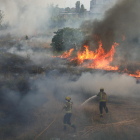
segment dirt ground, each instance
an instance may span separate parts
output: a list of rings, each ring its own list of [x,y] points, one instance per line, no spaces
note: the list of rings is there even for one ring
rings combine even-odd
[[[63,133],[63,117],[65,113],[64,111],[63,111],[53,124],[40,136],[36,139],[41,140],[50,140],[54,138],[55,139],[57,138],[61,140],[85,140],[83,139],[92,140],[94,139],[99,140],[109,140],[113,139],[116,140],[120,139],[125,140],[131,140],[133,139],[138,140],[140,136],[140,111],[139,113],[140,106],[139,99],[133,98],[127,98],[119,97],[113,96],[115,97],[109,97],[109,101],[107,105],[110,113],[106,114],[104,110],[104,113],[103,118],[100,118],[99,107],[97,106],[99,106],[98,102],[94,100],[89,103],[91,104],[87,104],[83,107],[73,105],[73,112],[74,114],[72,115],[71,122],[76,125],[77,129],[77,133],[74,133],[72,128],[68,126],[67,127],[67,131]],[[63,103],[59,102],[53,97],[52,96],[51,101],[50,101],[46,103],[42,106],[42,109],[36,110],[35,110],[34,114],[36,117],[34,126],[31,127],[33,128],[25,128],[27,132],[21,133],[23,132],[18,132],[18,136],[17,139],[22,140],[35,139],[35,137],[39,135],[53,120],[57,115],[63,107]],[[50,106],[52,107],[50,111]]]

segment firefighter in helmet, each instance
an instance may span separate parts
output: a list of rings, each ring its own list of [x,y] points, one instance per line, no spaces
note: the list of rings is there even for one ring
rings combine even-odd
[[[73,129],[74,127],[74,132],[76,132],[76,128],[74,124],[73,126],[70,121],[70,119],[72,115],[72,102],[70,102],[71,98],[68,96],[64,99],[66,100],[66,104],[64,105],[63,109],[65,109],[66,113],[63,120],[64,128],[63,130],[66,131],[66,125],[68,125],[72,127]]]
[[[100,113],[100,117],[103,117],[103,107],[105,109],[106,113],[108,113],[108,109],[106,105],[106,103],[108,99],[107,100],[107,95],[104,91],[104,88],[100,88],[100,92],[96,95],[99,96],[99,103],[100,101],[99,105]]]

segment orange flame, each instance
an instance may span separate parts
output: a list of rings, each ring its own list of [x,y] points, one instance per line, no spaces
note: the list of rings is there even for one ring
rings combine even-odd
[[[140,77],[140,70],[138,70],[134,72],[129,71],[126,67],[123,71],[118,71],[124,73],[125,73],[125,74],[139,79]]]
[[[71,59],[71,61],[73,60],[77,60],[78,64],[80,65],[84,64],[82,65],[85,66],[89,68],[99,69],[110,70],[118,70],[118,68],[119,67],[115,66],[116,67],[110,66],[110,64],[113,60],[113,58],[115,51],[115,47],[119,45],[118,43],[114,43],[112,46],[111,50],[109,52],[105,53],[104,49],[102,47],[102,43],[103,42],[99,41],[99,48],[94,52],[95,51],[90,51],[88,46],[83,46],[85,47],[85,51],[81,52],[81,49],[79,52],[78,50],[77,57],[73,59]],[[87,64],[84,63],[84,60],[90,60],[91,62]]]
[[[62,56],[58,56],[62,58],[67,58],[71,56],[71,54],[74,50],[74,48],[73,48],[68,51],[70,52],[65,51],[67,52],[64,52]]]
[[[56,57],[65,58],[69,58],[74,50],[74,48],[70,49],[67,53],[67,51],[62,54],[63,55],[55,56],[51,56],[55,58]]]
[[[126,40],[125,39],[125,36],[123,34],[122,36],[122,41]]]
[[[125,73],[128,75],[136,78],[140,78],[140,71],[138,69],[134,74],[130,74],[130,73],[131,72],[127,71],[129,73]]]
[[[135,74],[129,74],[129,76],[136,77],[136,78],[140,78],[140,71],[138,69]]]
[[[132,72],[126,69],[128,68],[123,69],[125,70],[121,70],[120,71],[119,66],[112,66],[110,65],[112,61],[113,63],[113,57],[115,53],[115,49],[119,44],[115,42],[112,46],[110,51],[106,52],[104,50],[102,47],[102,43],[103,42],[99,41],[98,40],[99,48],[94,51],[96,52],[89,50],[89,46],[84,45],[84,51],[81,50],[81,49],[77,52],[77,56],[74,58],[73,59],[71,55],[74,49],[73,48],[71,49],[67,52],[67,51],[63,53],[64,54],[60,56],[56,56],[62,58],[66,58],[70,59],[70,62],[75,61],[77,64],[83,66],[81,67],[85,67],[95,69],[99,69],[106,70],[108,71],[113,70],[124,73],[130,76],[134,77],[138,79],[140,78],[140,70],[135,71],[137,72]],[[96,39],[98,39],[97,35],[96,37],[95,35]],[[125,39],[124,37],[123,39]]]

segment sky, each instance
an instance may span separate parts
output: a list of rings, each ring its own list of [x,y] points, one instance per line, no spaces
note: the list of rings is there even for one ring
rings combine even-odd
[[[37,0],[40,4],[41,2],[42,1],[43,6],[45,6],[44,3],[45,3],[49,4],[47,3],[51,4],[52,3],[56,5],[56,4],[60,5],[58,6],[62,8],[68,7],[72,7],[70,8],[75,7],[75,3],[78,1],[80,1],[82,5],[83,3],[85,7],[85,9],[90,10],[90,2],[91,0]],[[114,1],[118,1],[116,0],[110,0],[113,2]],[[97,0],[98,2],[102,0]]]
[[[75,3],[78,1],[80,1],[82,5],[83,3],[85,7],[88,11],[90,8],[90,1],[92,0],[47,0],[48,3],[52,3],[60,5],[58,6],[60,7],[64,7],[62,8],[67,7],[75,7]]]

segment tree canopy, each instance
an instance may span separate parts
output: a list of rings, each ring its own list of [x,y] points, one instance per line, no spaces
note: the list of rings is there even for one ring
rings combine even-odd
[[[52,37],[52,41],[51,45],[54,51],[61,51],[70,50],[72,48],[76,48],[76,47],[80,48],[82,40],[83,40],[83,36],[82,32],[78,29],[71,28],[67,27],[68,28],[58,29],[58,31],[53,33],[55,33],[55,34],[53,38]]]
[[[83,15],[84,15],[85,11],[86,11],[84,5],[82,3],[80,10],[80,14]]]
[[[76,5],[76,12],[79,13],[80,13],[80,1],[77,1],[75,5]]]
[[[4,16],[4,14],[0,9],[0,28],[2,28],[2,24]]]
[[[68,7],[64,9],[66,10],[65,11],[68,13],[72,12],[70,11],[72,10]]]

